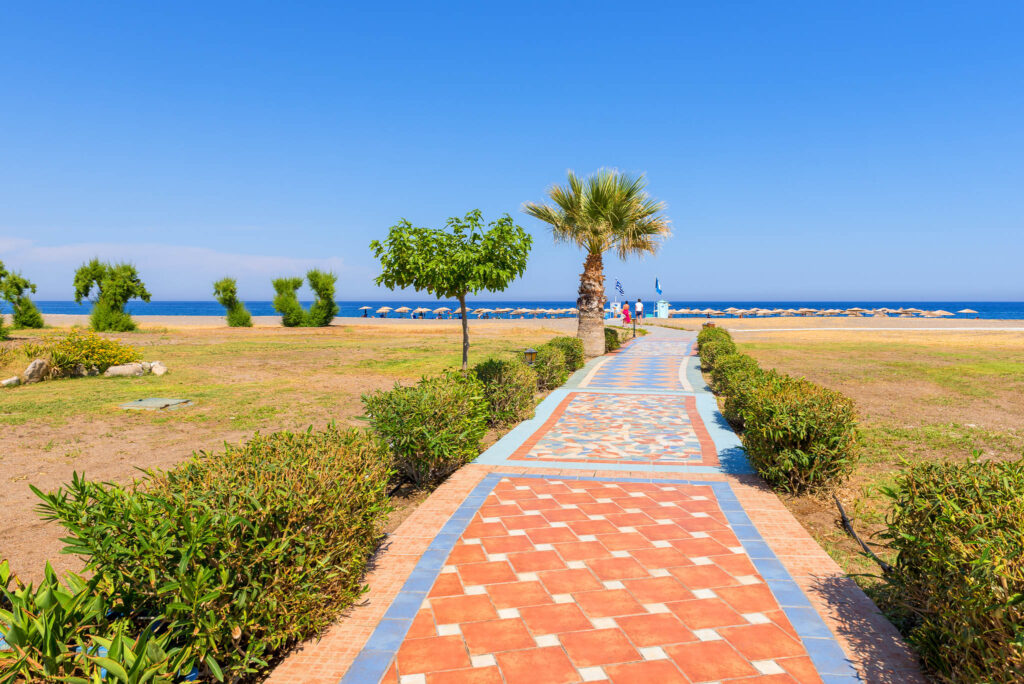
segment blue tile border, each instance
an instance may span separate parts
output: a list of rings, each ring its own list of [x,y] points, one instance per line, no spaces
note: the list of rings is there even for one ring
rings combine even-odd
[[[498,482],[504,478],[525,478],[567,481],[630,482],[711,486],[721,509],[737,537],[795,629],[823,680],[829,684],[851,684],[862,681],[837,640],[812,605],[806,595],[764,540],[740,504],[730,483],[722,481],[706,481],[681,479],[596,477],[567,474],[551,474],[490,472],[476,485],[429,546],[340,682],[344,684],[361,684],[380,681],[391,664],[417,613],[458,539]]]

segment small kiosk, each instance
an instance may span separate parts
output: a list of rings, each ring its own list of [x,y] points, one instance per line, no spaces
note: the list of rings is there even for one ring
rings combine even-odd
[[[656,302],[655,307],[654,317],[659,318],[669,318],[669,302],[663,299],[661,299]]]

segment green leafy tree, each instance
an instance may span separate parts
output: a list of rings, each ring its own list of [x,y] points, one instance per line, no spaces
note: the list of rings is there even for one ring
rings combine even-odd
[[[36,286],[19,273],[8,272],[0,261],[0,298],[10,303],[12,307],[13,328],[42,328],[44,323],[41,313],[26,292],[30,291],[33,295],[36,291]]]
[[[276,293],[273,303],[274,308],[282,315],[282,324],[287,327],[323,327],[329,325],[340,309],[334,300],[336,275],[314,269],[307,272],[307,279],[316,299],[308,312],[303,309],[298,299],[297,292],[303,282],[302,278],[281,278],[271,281]]]
[[[252,327],[252,321],[250,313],[238,298],[236,281],[232,278],[226,277],[214,283],[214,296],[220,304],[226,308],[227,323],[231,327]]]
[[[124,310],[128,301],[135,297],[149,303],[151,297],[133,265],[126,263],[111,265],[94,258],[76,271],[74,282],[76,304],[95,292],[93,308],[91,314],[91,327],[97,331],[110,331],[119,332],[135,330],[136,326],[130,315]]]
[[[500,292],[524,272],[533,239],[506,214],[485,226],[480,210],[473,210],[464,217],[449,217],[445,229],[415,227],[405,219],[391,227],[385,241],[372,241],[370,247],[381,264],[382,272],[376,279],[376,283],[392,289],[413,287],[416,291],[425,291],[441,299],[458,299],[460,306],[463,337],[462,370],[467,369],[469,342],[466,297],[481,291]]]
[[[584,180],[569,171],[567,186],[553,186],[548,192],[551,205],[528,203],[523,206],[525,213],[548,224],[556,242],[568,242],[576,245],[587,252],[578,292],[577,307],[579,312],[577,336],[582,340],[588,357],[604,353],[603,310],[606,301],[603,268],[603,253],[613,249],[620,259],[656,253],[662,241],[670,236],[669,220],[661,214],[666,205],[647,196],[644,176],[632,176],[613,170],[602,169]]]

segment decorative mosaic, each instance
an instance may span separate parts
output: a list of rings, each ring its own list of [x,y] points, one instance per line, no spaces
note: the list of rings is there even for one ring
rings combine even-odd
[[[681,367],[690,352],[690,344],[679,342],[639,340],[630,344],[619,353],[611,357],[597,369],[593,376],[580,385],[591,388],[608,389],[646,389],[668,391],[679,391],[687,388],[682,385],[679,375]]]
[[[679,465],[718,465],[717,452],[697,411],[695,397],[678,395],[650,395],[577,392],[569,395],[554,411],[545,424],[512,454],[512,459],[570,462]]]

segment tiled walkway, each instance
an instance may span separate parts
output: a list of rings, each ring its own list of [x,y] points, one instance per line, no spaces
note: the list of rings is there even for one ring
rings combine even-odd
[[[392,536],[369,579],[369,598],[320,640],[306,645],[277,668],[271,682],[396,682],[401,684],[571,682],[918,682],[915,664],[891,627],[768,490],[749,474],[731,472],[737,459],[718,459],[719,452],[735,444],[711,401],[697,400],[705,390],[691,354],[693,335],[663,336],[637,339],[618,354],[592,362],[538,408],[538,414],[437,490]]]

